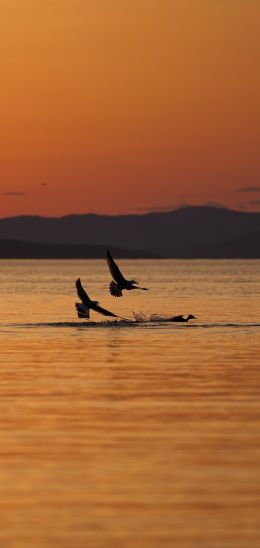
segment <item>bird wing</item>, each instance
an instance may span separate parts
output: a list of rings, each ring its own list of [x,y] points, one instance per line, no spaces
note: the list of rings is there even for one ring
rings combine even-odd
[[[90,302],[91,302],[89,297],[86,292],[82,286],[80,278],[78,278],[75,283],[78,296],[81,301],[88,306],[89,306]]]
[[[81,303],[75,303],[75,307],[77,311],[78,317],[81,318],[89,319],[90,316],[89,309],[86,305],[84,305]]]
[[[112,296],[116,297],[120,297],[122,296],[122,292],[120,288],[118,286],[114,281],[111,281],[109,285],[109,290]]]
[[[92,301],[91,306],[91,308],[95,311],[105,316],[118,317],[118,316],[111,312],[105,309],[100,306],[95,304]]]
[[[112,276],[116,283],[120,284],[125,282],[126,281],[119,269],[117,265],[111,255],[108,249],[107,252],[107,261],[110,272]]]

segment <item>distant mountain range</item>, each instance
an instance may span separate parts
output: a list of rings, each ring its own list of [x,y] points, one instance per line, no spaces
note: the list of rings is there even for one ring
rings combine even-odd
[[[23,216],[0,219],[0,257],[60,258],[94,258],[103,257],[106,248],[110,247],[116,257],[142,257],[219,258],[223,257],[239,258],[260,258],[260,213],[246,212],[203,206],[191,206],[168,212],[151,213],[140,215],[106,216],[93,214],[71,215],[59,218],[52,218],[33,216]]]

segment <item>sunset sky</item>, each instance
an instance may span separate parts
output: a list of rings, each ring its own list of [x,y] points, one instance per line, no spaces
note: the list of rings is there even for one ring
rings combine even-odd
[[[241,209],[260,210],[260,31],[260,0],[79,0],[0,0],[1,95],[0,156],[0,216],[23,214],[59,215],[88,212],[116,214],[173,208],[183,203],[194,204],[214,203]]]

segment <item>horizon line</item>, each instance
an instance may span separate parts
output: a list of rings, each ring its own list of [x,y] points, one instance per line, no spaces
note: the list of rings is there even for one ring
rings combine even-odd
[[[15,215],[0,217],[0,220],[3,220],[19,218],[29,217],[49,219],[62,219],[68,217],[96,216],[103,217],[109,217],[144,216],[154,214],[163,214],[172,213],[184,209],[192,209],[201,208],[215,210],[222,210],[239,213],[251,213],[256,214],[260,213],[259,211],[255,211],[229,207],[224,205],[196,204],[185,204],[178,206],[167,209],[153,209],[134,212],[128,213],[120,213],[116,214],[102,213],[89,212],[79,213],[74,212],[57,215],[45,215],[34,213],[24,213]]]

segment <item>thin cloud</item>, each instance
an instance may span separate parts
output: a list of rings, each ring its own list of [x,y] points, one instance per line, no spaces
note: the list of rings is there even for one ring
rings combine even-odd
[[[249,209],[247,205],[245,204],[239,203],[241,204],[237,204],[237,208],[241,210],[247,210]]]
[[[256,200],[253,200],[249,202],[250,204],[260,206],[260,199]]]
[[[224,208],[225,210],[226,206],[225,205],[219,202],[209,201],[208,201],[203,205],[215,208]]]
[[[4,195],[9,196],[15,197],[16,196],[25,196],[26,194],[26,192],[12,191],[7,191],[9,192],[5,192]]]
[[[174,210],[178,208],[178,206],[174,205],[166,206],[166,205],[164,206],[154,206],[147,208],[146,208],[143,210],[149,212],[166,211],[170,211]]]
[[[183,203],[172,205],[162,205],[152,206],[140,208],[133,208],[132,211],[144,212],[145,213],[150,212],[171,211],[184,207],[189,207],[191,204],[184,202]]]
[[[256,192],[260,192],[260,186],[249,186],[247,187],[241,187],[236,189],[236,192],[250,192],[248,193],[252,192],[252,193]]]

